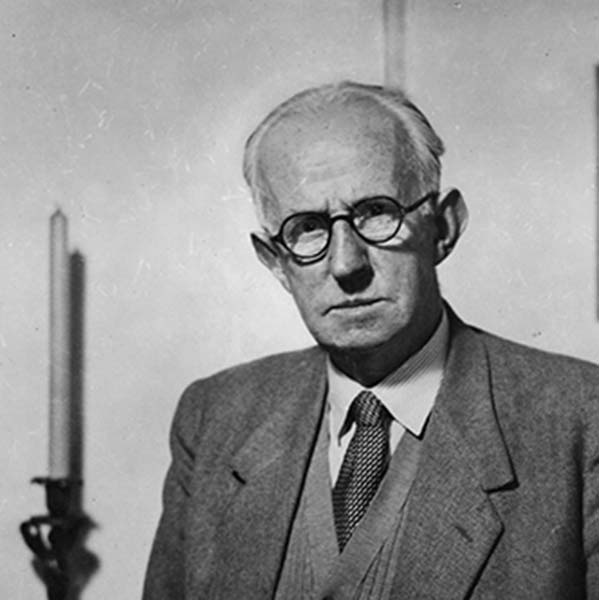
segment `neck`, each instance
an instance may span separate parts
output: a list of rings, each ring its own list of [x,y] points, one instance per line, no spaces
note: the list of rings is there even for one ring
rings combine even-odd
[[[398,368],[425,345],[434,333],[440,322],[442,315],[442,306],[440,302],[437,310],[431,312],[425,320],[412,327],[413,331],[402,331],[386,342],[378,346],[370,348],[353,348],[349,349],[331,348],[327,349],[334,365],[349,377],[366,387],[372,387]]]

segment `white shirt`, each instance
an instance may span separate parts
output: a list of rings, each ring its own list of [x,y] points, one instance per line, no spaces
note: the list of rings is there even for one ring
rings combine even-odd
[[[449,334],[448,319],[444,309],[440,323],[432,336],[421,349],[375,386],[366,388],[337,369],[329,359],[327,363],[328,390],[327,395],[329,426],[329,463],[332,483],[336,481],[343,458],[355,429],[355,424],[340,438],[340,433],[353,399],[363,390],[367,389],[376,395],[392,416],[390,448],[393,453],[406,428],[417,437],[422,433],[440,387],[448,348]]]

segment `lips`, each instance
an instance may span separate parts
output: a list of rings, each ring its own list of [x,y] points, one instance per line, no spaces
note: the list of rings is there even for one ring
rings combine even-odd
[[[384,299],[381,298],[357,298],[353,299],[349,299],[336,304],[329,307],[325,312],[326,313],[336,310],[348,310],[371,306],[380,302]]]

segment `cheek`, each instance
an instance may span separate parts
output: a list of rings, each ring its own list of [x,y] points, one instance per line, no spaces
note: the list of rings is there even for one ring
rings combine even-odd
[[[321,294],[318,293],[321,287],[319,278],[309,271],[302,269],[299,273],[297,265],[293,265],[286,268],[286,278],[289,286],[289,290],[302,315],[306,316],[317,311]]]
[[[434,268],[431,262],[416,254],[406,253],[392,261],[387,261],[374,266],[375,276],[375,281],[380,291],[388,294],[397,301],[403,303],[416,302],[428,295],[429,291],[436,286],[436,278]]]

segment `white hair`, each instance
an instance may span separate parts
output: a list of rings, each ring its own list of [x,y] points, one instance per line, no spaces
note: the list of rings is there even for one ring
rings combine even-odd
[[[397,142],[404,147],[411,144],[411,159],[414,163],[413,173],[416,177],[422,192],[439,190],[441,166],[440,159],[444,151],[444,144],[421,111],[412,103],[401,89],[344,81],[336,84],[329,84],[305,90],[293,96],[270,112],[255,129],[246,142],[243,160],[243,174],[251,192],[259,223],[265,227],[267,222],[268,203],[276,202],[275,198],[270,198],[260,184],[259,155],[261,142],[268,131],[279,122],[294,115],[314,115],[324,108],[333,105],[347,106],[358,101],[368,100],[384,109],[403,129],[409,137]]]

